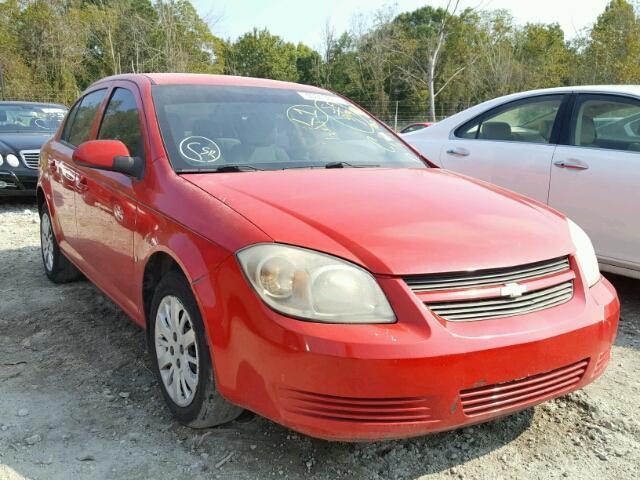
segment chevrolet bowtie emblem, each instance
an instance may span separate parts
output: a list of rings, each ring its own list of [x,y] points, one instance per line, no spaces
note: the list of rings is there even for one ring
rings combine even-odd
[[[507,283],[501,289],[501,295],[505,297],[516,298],[522,296],[523,293],[527,291],[526,285],[522,285],[518,283]]]

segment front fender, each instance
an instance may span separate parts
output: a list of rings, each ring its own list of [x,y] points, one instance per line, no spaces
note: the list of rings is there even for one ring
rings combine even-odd
[[[139,205],[137,215],[136,233],[134,240],[134,258],[136,266],[137,284],[143,285],[145,269],[151,257],[155,254],[161,252],[170,256],[179,266],[191,285],[195,284],[211,270],[213,269],[232,253],[215,243],[206,239],[183,226],[152,210]],[[139,289],[138,305],[143,306],[142,289]]]

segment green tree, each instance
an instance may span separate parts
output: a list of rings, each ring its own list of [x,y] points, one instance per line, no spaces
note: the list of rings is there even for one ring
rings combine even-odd
[[[319,67],[321,63],[321,57],[319,53],[302,43],[298,43],[296,47],[296,59],[297,81],[304,84],[317,84],[319,81]]]
[[[213,35],[208,26],[199,16],[189,0],[157,0],[156,5],[159,20],[160,42],[159,60],[156,65],[160,71],[210,73],[223,73],[225,65],[224,52],[224,44],[221,39]]]
[[[30,71],[34,87],[43,98],[50,96],[55,100],[68,101],[76,96],[79,90],[77,78],[81,73],[85,56],[88,27],[82,20],[81,12],[69,2],[57,1],[46,2],[33,1],[23,4],[17,17],[16,33],[19,40],[20,55]]]
[[[255,28],[252,32],[248,32],[243,35],[234,43],[229,46],[227,71],[231,74],[290,81],[298,81],[297,58],[296,46],[271,33],[265,29],[259,30]]]
[[[416,86],[421,85],[428,90],[429,115],[434,122],[436,118],[436,100],[439,95],[474,62],[477,54],[468,49],[466,55],[458,56],[449,55],[448,61],[445,54],[448,45],[454,42],[458,34],[467,33],[464,27],[468,18],[473,16],[473,10],[467,9],[456,15],[457,6],[459,2],[450,0],[445,8],[423,7],[412,12],[400,14],[396,17],[395,22],[400,28],[401,35],[397,50],[407,60],[404,65],[400,67],[408,81]]]
[[[564,39],[564,32],[558,24],[527,24],[515,34],[515,49],[517,61],[521,64],[523,73],[522,87],[526,89],[542,88],[567,84],[570,78],[571,65],[575,60],[575,53]]]
[[[91,25],[87,48],[86,69],[87,80],[89,84],[93,79],[125,72],[153,71],[159,62],[160,43],[163,31],[159,28],[159,18],[156,10],[150,0],[95,0],[87,3],[83,11],[84,21]]]
[[[28,96],[34,87],[31,70],[23,57],[21,49],[22,45],[18,33],[18,24],[20,17],[20,7],[17,0],[10,0],[0,4],[0,71],[2,75],[2,84],[0,84],[0,88],[3,88],[0,99],[6,99],[13,96],[17,97]]]
[[[612,0],[607,6],[605,10],[598,18],[589,35],[588,42],[582,56],[582,64],[583,68],[579,80],[589,83],[640,83],[640,22],[631,4],[625,0]]]

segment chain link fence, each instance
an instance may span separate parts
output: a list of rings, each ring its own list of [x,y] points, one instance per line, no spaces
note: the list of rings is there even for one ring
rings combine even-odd
[[[71,89],[66,90],[50,89],[36,89],[36,90],[16,88],[6,88],[0,90],[0,100],[5,101],[27,101],[47,103],[55,103],[70,106],[81,93],[81,90]]]
[[[387,101],[389,102],[360,102],[359,104],[367,110],[371,112],[396,131],[399,131],[408,126],[415,123],[430,122],[431,118],[428,112],[428,104],[419,104],[403,102]],[[436,121],[442,120],[473,105],[436,104]]]

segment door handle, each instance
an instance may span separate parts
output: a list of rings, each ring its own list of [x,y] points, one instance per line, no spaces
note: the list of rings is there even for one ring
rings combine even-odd
[[[76,188],[79,193],[87,192],[88,188],[87,180],[85,177],[77,176],[76,179]]]
[[[589,168],[589,165],[582,161],[575,159],[569,159],[565,160],[559,160],[554,162],[554,165],[560,168],[564,168],[578,170],[585,170]]]
[[[451,148],[447,150],[446,151],[447,154],[455,156],[464,157],[468,156],[470,153],[467,149],[460,147],[454,147],[456,148]]]
[[[68,180],[72,182],[75,182],[76,180],[76,173],[67,168],[63,168],[62,171],[63,176]]]

